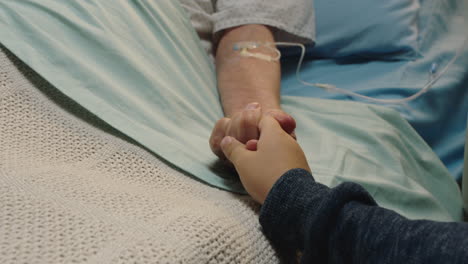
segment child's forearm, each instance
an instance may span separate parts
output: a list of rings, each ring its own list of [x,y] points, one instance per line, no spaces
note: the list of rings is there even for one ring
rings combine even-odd
[[[238,51],[234,51],[233,47],[235,43],[245,41],[274,42],[274,38],[270,29],[263,25],[245,25],[226,30],[221,38],[216,51],[216,59],[218,83],[218,87],[225,115],[229,117],[235,113],[242,110],[248,103],[257,102],[261,104],[263,109],[280,109],[280,80],[281,78],[280,65],[279,61],[269,62],[254,58],[241,57]]]
[[[268,238],[280,249],[291,258],[297,249],[303,252],[304,263],[457,263],[465,263],[468,259],[468,223],[446,223],[422,220],[416,221],[411,221],[390,210],[378,207],[366,191],[359,185],[352,183],[345,183],[334,188],[330,188],[315,182],[310,174],[304,170],[291,170],[281,177],[271,190],[262,208],[260,216],[260,221]]]

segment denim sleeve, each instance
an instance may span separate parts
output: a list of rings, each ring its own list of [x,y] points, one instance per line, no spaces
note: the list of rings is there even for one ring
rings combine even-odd
[[[292,259],[299,250],[302,254],[301,263],[468,263],[468,225],[464,223],[449,223],[420,220],[409,220],[390,210],[379,207],[368,193],[360,185],[353,183],[344,183],[334,188],[330,188],[315,182],[311,174],[303,169],[295,169],[287,172],[276,182],[269,194],[260,212],[260,222],[266,235],[276,247],[279,253],[283,258]]]

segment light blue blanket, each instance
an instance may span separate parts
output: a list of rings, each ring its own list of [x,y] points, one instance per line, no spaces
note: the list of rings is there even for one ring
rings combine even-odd
[[[222,115],[215,83],[214,72],[185,14],[176,2],[170,0],[152,1],[70,1],[36,0],[25,1],[5,0],[0,2],[0,42],[61,91],[105,121],[169,162],[193,176],[211,185],[238,192],[243,189],[231,171],[213,165],[217,159],[209,149],[208,140],[212,126]],[[299,124],[297,133],[318,182],[333,186],[343,181],[352,181],[362,184],[382,206],[393,209],[411,218],[426,218],[440,220],[460,220],[462,216],[462,199],[457,185],[433,151],[397,112],[388,108],[351,102],[316,99],[295,95],[292,86],[285,89],[282,103],[285,110],[293,115]],[[391,63],[388,70],[398,71]],[[323,63],[323,70],[327,73],[327,62]],[[372,78],[362,77],[363,82]]]
[[[430,90],[418,99],[404,105],[387,105],[402,114],[435,152],[456,179],[461,179],[463,168],[463,152],[465,139],[466,121],[468,110],[468,42],[463,43],[468,36],[468,2],[463,0],[422,0],[418,21],[419,30],[417,48],[420,57],[412,61],[393,61],[390,53],[388,60],[366,60],[362,58],[350,58],[338,60],[315,60],[311,58],[307,59],[302,69],[302,76],[307,81],[333,84],[341,88],[377,98],[400,98],[409,96],[419,91],[428,81],[430,72],[435,64],[436,73],[444,68],[448,61],[454,57],[457,50],[462,49],[461,55],[443,76]],[[296,69],[297,57],[290,56],[284,64],[283,93],[297,96],[323,98],[342,100],[360,100],[342,95],[330,93],[318,88],[305,87],[297,81],[294,73]],[[311,49],[307,51],[313,54],[315,50]],[[333,14],[321,14],[324,16]]]

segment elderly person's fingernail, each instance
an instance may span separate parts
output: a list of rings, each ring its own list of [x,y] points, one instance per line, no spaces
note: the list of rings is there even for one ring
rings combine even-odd
[[[223,147],[224,147],[229,144],[232,143],[233,139],[231,138],[233,137],[227,136],[225,137],[224,137],[220,143],[220,146]]]
[[[257,102],[252,102],[254,103],[249,103],[246,107],[245,109],[248,110],[254,110],[259,108],[260,106],[261,105]]]

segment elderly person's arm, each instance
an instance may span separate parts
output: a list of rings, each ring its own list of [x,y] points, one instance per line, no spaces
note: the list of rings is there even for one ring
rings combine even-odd
[[[280,110],[280,62],[268,62],[257,58],[241,57],[238,51],[234,51],[233,47],[236,42],[247,41],[270,42],[278,41],[285,42],[297,42],[305,44],[311,44],[315,36],[315,24],[313,4],[313,0],[297,0],[293,1],[275,0],[264,1],[252,0],[179,0],[188,13],[191,21],[199,36],[203,46],[209,54],[215,56],[219,90],[225,116],[216,123],[210,139],[210,145],[213,151],[220,157],[224,156],[219,147],[220,140],[226,135],[233,136],[242,142],[258,137],[257,123],[262,112],[274,111],[275,117],[281,124],[284,130],[290,134],[294,129],[295,123],[293,118]],[[242,109],[251,102],[256,102],[262,104],[262,110],[256,109],[240,114]],[[258,52],[265,53],[269,50],[259,50]],[[255,108],[253,103],[249,108]]]
[[[218,156],[223,157],[219,147],[220,140],[227,135],[232,136],[244,143],[248,140],[258,138],[257,124],[261,114],[267,112],[274,112],[275,117],[281,124],[285,131],[291,134],[295,128],[295,122],[293,118],[281,110],[280,103],[280,90],[281,70],[279,61],[267,61],[250,57],[242,57],[239,51],[232,49],[237,42],[249,41],[274,43],[274,38],[272,29],[264,25],[251,24],[236,27],[225,30],[220,39],[216,52],[216,66],[219,92],[226,118],[220,120],[213,130],[210,143],[212,149]],[[260,49],[257,52],[275,57],[275,53],[267,49]],[[255,109],[256,105],[251,102],[259,103],[263,109]],[[252,111],[243,112],[247,105]]]
[[[264,109],[280,109],[280,87],[281,71],[279,61],[267,61],[256,58],[248,57],[241,57],[239,51],[235,51],[233,47],[235,43],[244,41],[267,42],[275,42],[271,28],[264,25],[245,25],[225,30],[220,40],[216,53],[216,65],[218,81],[218,87],[224,111],[227,117],[231,117],[237,112],[242,111],[245,106],[249,103],[256,102],[260,103]],[[267,50],[261,50],[262,54],[268,52]]]

